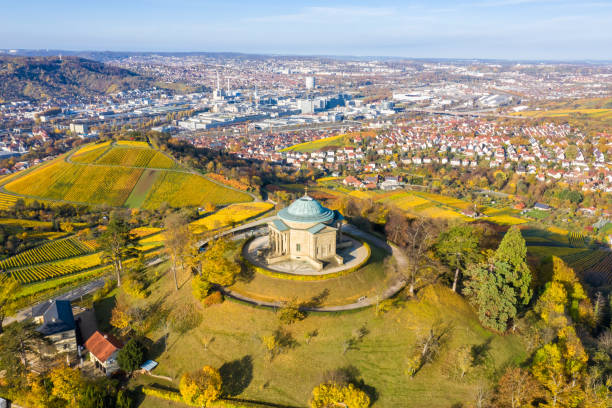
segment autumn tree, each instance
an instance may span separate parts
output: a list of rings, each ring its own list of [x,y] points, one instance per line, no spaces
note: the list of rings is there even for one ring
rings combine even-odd
[[[117,278],[117,286],[121,286],[121,277],[124,271],[124,267],[123,263],[125,259],[136,254],[138,245],[137,238],[131,231],[130,227],[124,216],[114,211],[110,216],[110,221],[103,232],[97,240],[103,253],[103,259],[111,262],[115,271]]]
[[[319,385],[314,388],[312,392],[312,397],[310,403],[311,408],[338,408],[342,407],[351,408],[366,408],[370,406],[370,398],[365,392],[357,388],[351,383],[345,385],[334,382],[328,382]]]
[[[429,252],[434,244],[437,233],[436,225],[432,221],[422,217],[417,217],[407,221],[407,226],[401,235],[400,244],[408,262],[407,270],[403,271],[408,279],[410,296],[414,296],[415,290],[417,283],[426,278],[427,274],[431,272],[433,265],[429,256]]]
[[[586,365],[588,357],[572,326],[567,326],[559,330],[557,340],[544,346],[535,352],[531,368],[533,375],[547,392],[548,401],[550,406],[576,406],[585,396],[581,386],[581,381],[586,373]]]
[[[589,299],[584,289],[572,268],[566,265],[563,260],[553,255],[552,262],[552,280],[546,284],[544,291],[538,299],[534,308],[535,311],[545,323],[551,327],[558,329],[564,327],[569,323],[568,317],[572,318],[574,322],[581,323],[588,327],[593,327],[596,321],[596,317]]]
[[[221,394],[222,380],[219,371],[212,367],[205,365],[202,369],[191,373],[184,373],[180,380],[179,389],[182,396],[187,403],[203,407],[208,405],[209,403],[218,399]]]
[[[179,268],[183,271],[189,251],[190,234],[188,224],[186,218],[180,214],[174,213],[167,216],[164,221],[164,225],[165,229],[164,233],[165,243],[165,249],[170,259],[172,269],[174,278],[175,288],[178,292],[179,287],[178,286],[177,271]]]
[[[80,371],[66,366],[61,366],[54,369],[49,373],[49,377],[53,385],[52,395],[65,400],[72,404],[70,406],[76,406],[76,403],[84,382]]]
[[[240,273],[240,266],[235,260],[228,256],[228,253],[233,251],[235,247],[234,243],[225,238],[220,238],[209,242],[202,261],[202,276],[208,281],[214,284],[225,286],[231,285],[234,281],[236,275]]]
[[[3,328],[2,324],[5,318],[16,312],[17,304],[16,305],[15,295],[18,291],[20,285],[18,281],[10,276],[8,273],[0,273],[0,334],[3,332]]]
[[[507,369],[499,380],[496,395],[496,400],[500,407],[507,408],[519,408],[527,406],[531,406],[531,402],[536,398],[540,396],[542,392],[540,385],[529,371],[518,367],[512,367]]]
[[[461,224],[442,232],[438,237],[435,247],[436,254],[440,260],[454,271],[452,290],[456,293],[460,272],[465,270],[469,264],[477,261],[479,257],[479,247],[480,235],[474,227],[468,224]]]

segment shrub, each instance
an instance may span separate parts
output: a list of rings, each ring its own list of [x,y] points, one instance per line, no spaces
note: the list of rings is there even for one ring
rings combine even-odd
[[[214,292],[207,296],[202,300],[202,304],[206,307],[212,306],[213,305],[222,303],[224,300],[222,293],[219,291],[214,291]]]

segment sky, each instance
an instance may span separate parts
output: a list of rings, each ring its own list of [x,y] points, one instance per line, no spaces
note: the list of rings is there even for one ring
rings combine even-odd
[[[158,0],[109,0],[101,1],[79,0],[0,0],[0,49],[41,49],[139,51],[218,51],[294,55],[390,56],[414,58],[478,58],[522,60],[612,60],[612,0],[483,0],[463,1],[437,0],[316,1]]]

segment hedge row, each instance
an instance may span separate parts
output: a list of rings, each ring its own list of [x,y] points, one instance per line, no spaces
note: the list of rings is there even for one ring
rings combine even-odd
[[[368,252],[366,257],[356,266],[340,271],[323,275],[301,275],[278,272],[269,270],[255,265],[250,262],[246,258],[242,257],[243,262],[251,267],[256,272],[274,278],[285,279],[297,281],[316,281],[336,278],[347,275],[356,271],[363,267],[368,262],[371,255],[371,250],[370,246],[367,242],[360,240]],[[252,238],[248,240],[244,245],[248,244]]]
[[[146,386],[141,389],[145,395],[176,402],[182,403],[191,406],[200,406],[188,403],[184,400],[179,392],[164,390]],[[206,406],[216,408],[254,408],[261,407],[263,404],[247,403],[241,403],[224,399],[215,401]]]

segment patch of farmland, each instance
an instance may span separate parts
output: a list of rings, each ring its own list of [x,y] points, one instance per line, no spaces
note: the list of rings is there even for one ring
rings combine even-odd
[[[65,194],[62,199],[71,201],[75,201],[99,204],[106,204],[116,206],[122,206],[128,197],[141,175],[142,169],[137,169],[114,167],[87,166],[83,169],[79,177],[73,181],[69,189]]]
[[[543,258],[550,256],[555,256],[564,258],[568,256],[584,256],[586,252],[590,252],[591,251],[579,248],[574,248],[555,246],[528,246],[527,249],[529,253],[533,255],[538,257]]]
[[[208,180],[201,176],[195,174],[175,172],[164,172],[162,176],[158,177],[155,183],[148,193],[143,206],[149,209],[158,208],[164,203],[176,208],[181,207],[198,207],[208,202],[217,205],[224,205],[239,202],[251,201],[252,199],[250,195],[221,186]]]
[[[40,167],[5,185],[6,190],[19,194],[35,196],[54,199],[62,199],[76,179],[79,177],[83,168],[68,163],[61,159],[56,159],[47,165]]]
[[[175,162],[160,152],[150,149],[126,147],[114,147],[99,158],[96,162],[98,164],[137,167],[172,168]]]
[[[7,210],[13,207],[16,202],[18,199],[17,197],[12,195],[0,192],[0,209],[3,210]]]
[[[155,183],[160,175],[160,171],[151,169],[147,169],[142,172],[142,174],[125,202],[125,205],[131,208],[136,208],[141,206],[145,200],[149,191]]]
[[[419,215],[431,218],[457,219],[466,219],[468,218],[457,212],[444,208],[436,207],[429,207],[419,211]]]
[[[122,140],[118,140],[116,143],[117,145],[122,146],[137,147],[144,148],[148,148],[150,147],[148,143],[143,141]]]
[[[33,220],[20,219],[6,218],[2,218],[0,221],[0,225],[5,226],[11,227],[26,228],[38,228],[43,229],[52,227],[52,222]]]
[[[107,151],[110,145],[110,142],[104,142],[106,143],[99,144],[89,145],[82,148],[72,155],[70,159],[74,162],[79,163],[92,163],[96,161],[101,155]]]
[[[10,274],[21,283],[26,284],[34,282],[58,277],[78,272],[101,265],[100,253],[94,253],[81,256],[28,266],[11,270]]]
[[[254,203],[235,204],[225,207],[215,213],[195,221],[190,224],[190,229],[195,233],[202,233],[208,230],[213,230],[229,226],[236,224],[257,216],[265,212],[270,210],[274,207],[271,203],[263,202],[252,202]]]
[[[95,248],[90,243],[82,242],[76,238],[68,238],[49,242],[32,249],[27,250],[6,259],[0,262],[0,269],[7,270],[62,259],[88,254],[93,252]]]

